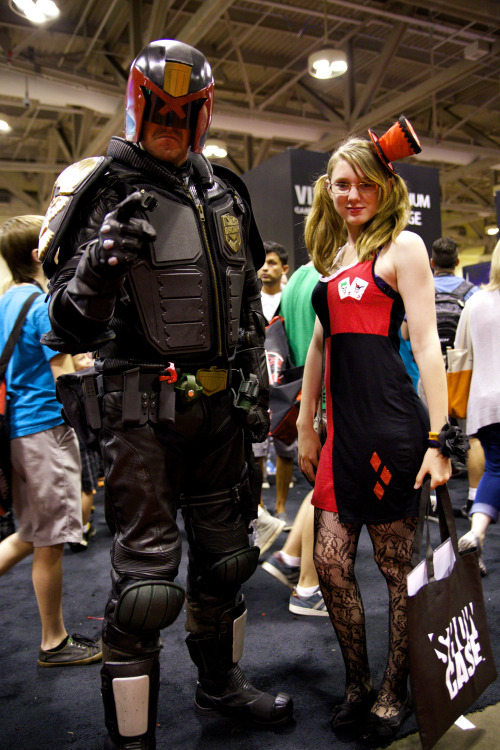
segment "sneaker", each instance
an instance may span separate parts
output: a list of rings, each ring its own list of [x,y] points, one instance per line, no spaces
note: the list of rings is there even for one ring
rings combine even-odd
[[[284,528],[285,522],[272,516],[265,508],[261,508],[259,513],[258,518],[254,520],[254,544],[260,548],[259,558],[265,553],[277,538]]]
[[[322,616],[329,616],[323,596],[319,588],[316,592],[309,597],[300,597],[295,588],[289,600],[289,610],[293,613],[299,615]]]
[[[286,564],[283,559],[280,552],[276,552],[266,561],[262,563],[261,567],[267,572],[273,576],[293,590],[299,579],[300,573],[300,566],[291,566]]]
[[[76,553],[84,551],[88,548],[89,539],[93,538],[97,534],[95,527],[90,523],[88,523],[86,529],[82,534],[82,541],[77,543],[67,543],[72,552]]]
[[[482,556],[482,547],[479,539],[475,533],[471,530],[458,540],[458,548],[460,553],[463,553],[469,550],[476,549],[477,551],[479,568],[482,578],[488,574]]]
[[[284,526],[283,531],[288,532],[291,530],[293,523],[289,518],[286,513],[287,512],[280,512],[282,513],[277,513],[275,517],[284,522]]]
[[[84,665],[102,660],[102,648],[100,640],[96,642],[83,636],[77,634],[73,634],[64,641],[64,645],[56,650],[45,651],[41,649],[39,650],[38,665],[42,667],[52,667],[78,665]]]
[[[468,499],[467,503],[462,506],[461,507],[460,512],[463,517],[468,520],[470,520],[470,511],[472,507],[473,501],[469,500]]]

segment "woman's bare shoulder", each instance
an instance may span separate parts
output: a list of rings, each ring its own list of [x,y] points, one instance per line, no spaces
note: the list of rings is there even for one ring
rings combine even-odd
[[[427,252],[425,244],[421,237],[417,234],[409,230],[403,230],[396,239],[393,244],[397,247],[403,249],[414,249],[419,251],[424,250]]]

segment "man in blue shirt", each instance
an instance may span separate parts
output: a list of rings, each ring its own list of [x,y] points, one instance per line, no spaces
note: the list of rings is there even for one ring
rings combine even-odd
[[[458,246],[456,242],[450,237],[442,237],[433,242],[431,254],[431,266],[433,270],[435,288],[437,292],[455,292],[465,279],[455,274],[455,270],[459,263]],[[463,296],[464,302],[480,288],[468,281],[469,288]]]
[[[60,405],[56,400],[54,380],[60,375],[73,369],[70,355],[55,353],[40,343],[40,337],[50,329],[46,296],[46,282],[38,255],[38,238],[43,216],[18,216],[8,221],[0,228],[0,251],[8,266],[14,283],[0,298],[0,351],[2,351],[26,299],[39,289],[40,293],[31,305],[6,372],[12,472],[12,498],[17,530],[0,543],[0,577],[28,555],[33,554],[32,578],[40,614],[42,630],[38,664],[43,667],[79,665],[102,660],[101,645],[79,635],[68,635],[62,616],[62,560],[65,542],[81,542],[82,532],[81,505],[81,472],[78,443],[74,431],[63,422]]]

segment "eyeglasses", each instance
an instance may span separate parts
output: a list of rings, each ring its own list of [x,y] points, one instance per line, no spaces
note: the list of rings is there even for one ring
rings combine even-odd
[[[349,183],[349,182],[338,181],[330,184],[332,192],[338,195],[348,195],[350,192],[352,187],[356,187],[360,195],[367,195],[375,193],[379,187],[376,183],[370,182]]]

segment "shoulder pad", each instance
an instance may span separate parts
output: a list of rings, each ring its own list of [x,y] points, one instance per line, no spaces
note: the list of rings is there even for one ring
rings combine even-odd
[[[112,161],[112,157],[99,156],[85,159],[67,167],[58,177],[55,182],[50,203],[43,221],[39,237],[39,245],[38,249],[39,259],[43,264],[44,271],[48,278],[52,276],[58,264],[58,253],[62,238],[69,224],[70,220],[82,197],[88,189],[101,175],[107,168]]]
[[[215,176],[220,178],[233,187],[246,204],[249,210],[250,220],[250,247],[256,271],[264,264],[266,255],[262,239],[251,208],[251,198],[247,187],[243,180],[233,170],[213,162],[212,166]]]
[[[214,174],[228,183],[238,192],[249,206],[251,203],[251,198],[247,187],[242,178],[237,175],[234,171],[229,168],[212,162],[212,167]]]

